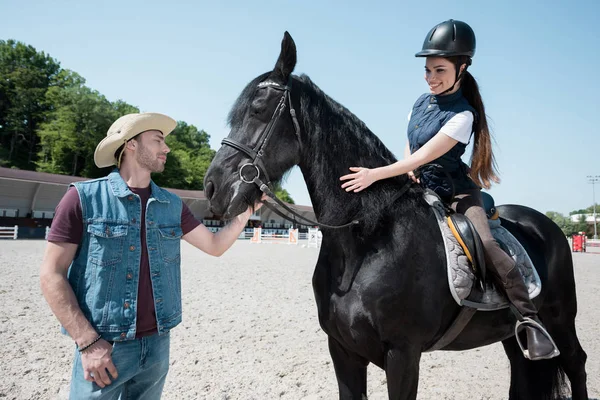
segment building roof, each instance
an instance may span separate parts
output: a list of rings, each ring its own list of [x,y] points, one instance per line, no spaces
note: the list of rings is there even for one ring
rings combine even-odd
[[[0,179],[5,179],[45,184],[66,186],[75,181],[84,181],[90,179],[81,177],[55,174],[34,171],[0,167]],[[182,199],[201,200],[207,200],[203,191],[195,190],[188,190],[168,188],[163,188],[177,195]],[[295,205],[290,205],[294,209],[301,212],[308,212],[312,214],[313,210],[311,206]]]
[[[81,181],[89,179],[87,178],[47,173],[41,172],[0,167],[0,178],[1,178],[38,183],[62,185],[67,185],[75,181]]]
[[[89,180],[91,178],[86,178],[75,176],[63,175],[41,172],[0,167],[0,178],[14,180],[46,184],[66,186],[73,182]],[[164,188],[184,199],[205,200],[206,198],[203,191],[166,188]]]

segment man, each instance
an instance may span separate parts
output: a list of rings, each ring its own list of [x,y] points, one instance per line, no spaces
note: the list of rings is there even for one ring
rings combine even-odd
[[[57,207],[40,275],[42,291],[48,303],[64,329],[76,343],[70,399],[114,399],[119,398],[160,399],[169,366],[169,331],[181,322],[180,245],[181,238],[208,254],[220,256],[234,243],[246,224],[252,212],[251,207],[215,235],[196,220],[179,197],[155,185],[151,180],[151,173],[164,171],[169,150],[164,138],[176,127],[176,122],[168,116],[156,113],[128,114],[115,121],[95,150],[94,161],[98,167],[118,166],[108,176],[99,179],[73,183]]]

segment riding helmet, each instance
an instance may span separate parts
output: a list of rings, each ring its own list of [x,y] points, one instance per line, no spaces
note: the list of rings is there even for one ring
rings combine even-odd
[[[438,24],[430,30],[423,44],[421,51],[415,54],[416,57],[438,56],[443,57],[459,56],[463,55],[473,57],[476,47],[476,41],[474,32],[470,26],[464,22],[451,19]]]

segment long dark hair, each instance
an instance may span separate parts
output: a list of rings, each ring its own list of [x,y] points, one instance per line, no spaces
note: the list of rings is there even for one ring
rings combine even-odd
[[[474,137],[474,142],[473,151],[471,156],[470,177],[478,186],[489,189],[493,183],[500,183],[497,170],[497,166],[492,148],[491,134],[489,130],[484,106],[479,89],[479,87],[475,79],[468,71],[464,71],[461,78],[461,86],[464,96],[472,107],[476,110],[477,114],[475,118],[473,127]],[[460,56],[456,57],[449,57],[449,60],[453,62],[458,71],[461,65],[465,64],[470,65],[470,59],[466,56]]]

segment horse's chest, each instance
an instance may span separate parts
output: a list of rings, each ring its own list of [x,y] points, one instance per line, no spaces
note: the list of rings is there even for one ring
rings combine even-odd
[[[329,334],[337,338],[347,342],[355,343],[365,336],[365,332],[374,332],[374,314],[362,300],[356,292],[351,292],[342,296],[334,294],[328,299],[327,310],[322,321],[323,329]]]

